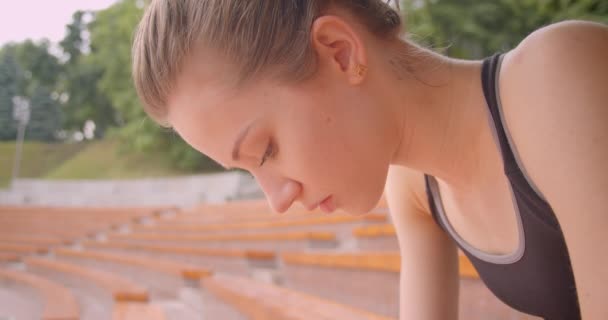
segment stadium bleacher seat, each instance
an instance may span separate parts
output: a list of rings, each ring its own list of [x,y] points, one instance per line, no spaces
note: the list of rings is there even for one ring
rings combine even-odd
[[[25,272],[0,268],[0,278],[2,281],[11,282],[31,288],[38,294],[31,299],[41,299],[42,310],[41,314],[37,315],[41,320],[76,320],[80,319],[80,309],[72,292],[64,286],[45,278],[31,274]]]
[[[241,277],[225,275],[216,275],[212,277],[203,279],[201,284],[204,288],[228,303],[232,304],[243,314],[248,316],[244,319],[303,320],[341,319],[358,320],[388,320],[392,318],[382,316],[350,306],[345,305],[293,290]],[[218,314],[207,315],[209,319],[216,317],[227,319]]]

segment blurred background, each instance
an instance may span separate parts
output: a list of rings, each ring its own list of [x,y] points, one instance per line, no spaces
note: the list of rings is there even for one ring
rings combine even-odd
[[[85,204],[89,201],[117,201],[123,204],[197,203],[203,201],[222,201],[237,197],[257,197],[261,194],[250,177],[241,172],[222,173],[218,165],[189,147],[173,132],[155,125],[143,112],[132,84],[130,70],[130,51],[133,32],[147,1],[141,0],[72,0],[50,1],[21,0],[3,2],[0,20],[0,203],[15,203],[48,204],[55,201],[65,204]],[[411,39],[449,55],[462,58],[480,58],[515,47],[530,32],[544,25],[568,19],[582,19],[608,23],[608,0],[414,0],[400,2]],[[208,186],[207,173],[226,187],[220,192]],[[150,200],[150,189],[160,196]],[[86,192],[98,196],[94,200]]]
[[[157,126],[144,114],[133,87],[130,72],[130,51],[133,32],[148,0],[0,0],[0,319],[78,319],[89,320],[174,319],[178,320],[227,319],[397,319],[399,310],[400,266],[411,262],[400,256],[398,241],[384,199],[368,215],[352,216],[342,212],[327,216],[293,205],[288,215],[273,215],[255,181],[245,172],[223,172],[217,164],[187,146],[174,132]],[[400,2],[409,38],[452,57],[478,59],[513,48],[531,31],[548,24],[568,19],[582,19],[608,23],[608,0],[412,0]],[[529,320],[541,318],[521,314],[497,299],[486,287],[469,260],[462,253],[458,255],[460,319],[496,319]],[[423,260],[433,253],[418,249]]]

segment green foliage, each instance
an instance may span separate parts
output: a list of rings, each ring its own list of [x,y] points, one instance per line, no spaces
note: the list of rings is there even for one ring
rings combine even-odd
[[[172,160],[171,164],[175,169],[189,171],[209,172],[220,171],[224,169],[209,158],[198,152],[185,143],[174,131],[160,127],[152,122],[147,116],[143,115],[138,121],[132,121],[116,132],[116,136],[120,138],[123,142],[122,146],[125,150],[130,149],[146,152],[152,154],[164,154]]]
[[[64,104],[63,108],[67,116],[64,128],[70,130],[78,130],[82,129],[84,123],[88,120],[94,121],[97,127],[96,134],[98,138],[102,137],[107,128],[119,125],[118,124],[116,112],[107,95],[98,88],[98,84],[104,72],[102,67],[92,62],[89,56],[82,56],[80,59],[67,67],[64,76],[63,87],[69,98]]]
[[[19,90],[18,85],[21,81],[22,76],[22,72],[14,57],[11,53],[3,52],[0,56],[0,140],[13,140],[16,136],[16,122],[13,118],[13,103],[12,98],[17,95]]]
[[[89,54],[89,49],[86,42],[85,35],[89,30],[89,24],[85,22],[85,17],[94,15],[89,12],[78,11],[72,15],[72,22],[66,27],[67,31],[66,35],[60,44],[66,56],[65,69],[60,85],[62,91],[66,93],[68,98],[63,107],[66,115],[63,129],[72,130],[81,130],[88,119],[96,124],[96,137],[101,138],[108,127],[118,126],[116,112],[107,95],[100,91],[98,84],[104,73],[103,67],[95,62]]]
[[[39,42],[34,42],[29,39],[21,43],[6,45],[3,51],[14,56],[23,72],[24,78],[24,83],[19,85],[19,90],[18,94],[25,97],[31,97],[37,87],[42,87],[52,92],[55,89],[59,75],[63,72],[63,67],[56,56],[52,55],[49,50],[51,45],[46,39]]]
[[[141,120],[143,113],[131,78],[131,48],[133,32],[143,12],[142,8],[138,7],[136,0],[122,0],[107,9],[96,13],[94,22],[90,25],[91,39],[91,55],[92,63],[99,66],[103,69],[103,74],[98,84],[101,91],[108,96],[112,104],[119,113],[120,118],[126,121]]]
[[[49,53],[48,42],[35,43],[31,41],[6,46],[3,50],[9,52],[15,57],[25,76],[23,81],[17,85],[17,93],[30,99],[32,103],[32,120],[25,138],[50,140],[59,124],[63,124],[62,129],[70,131],[82,130],[83,124],[88,120],[94,121],[96,128],[96,137],[101,138],[107,131],[112,136],[120,138],[120,147],[122,151],[135,153],[162,154],[171,160],[169,166],[181,170],[219,170],[219,166],[191,148],[174,133],[152,123],[143,111],[133,85],[131,74],[131,49],[133,32],[143,12],[140,0],[120,0],[107,9],[96,12],[75,11],[70,22],[66,27],[66,35],[59,44],[64,54],[61,61]],[[3,96],[9,96],[0,89],[0,114],[12,113],[12,106],[2,107]],[[14,139],[14,128],[4,136]],[[50,99],[48,93],[54,93],[53,97],[61,99]]]
[[[67,56],[67,63],[65,64],[71,65],[75,64],[83,53],[84,45],[83,32],[87,29],[87,25],[84,21],[84,17],[86,12],[80,10],[75,12],[72,16],[72,22],[66,26],[67,32],[63,40],[60,41],[59,45],[62,47],[63,51]]]
[[[28,40],[22,43],[8,45],[3,48],[0,66],[0,118],[0,124],[6,124],[6,128],[0,129],[0,139],[6,140],[15,138],[14,130],[15,122],[12,117],[12,101],[15,96],[20,96],[30,101],[30,120],[25,138],[43,141],[52,141],[56,139],[56,134],[61,128],[62,111],[57,100],[58,95],[55,91],[58,77],[64,70],[57,57],[49,53],[49,41],[42,41],[38,43]],[[51,98],[54,91],[56,98]]]
[[[123,143],[123,147],[152,154],[162,152],[169,156],[173,167],[180,170],[220,170],[220,166],[214,163],[203,155],[195,151],[173,132],[165,129],[151,122],[144,112],[134,87],[131,75],[131,49],[134,30],[143,13],[143,8],[137,5],[141,2],[134,0],[122,0],[107,9],[97,13],[94,22],[90,25],[91,37],[91,60],[94,65],[101,66],[103,73],[99,82],[99,88],[109,99],[123,124],[118,135]]]
[[[481,58],[492,54],[498,51],[505,51],[513,48],[531,32],[539,28],[552,23],[570,19],[581,19],[608,23],[608,2],[601,0],[507,0],[488,1],[466,0],[407,0],[403,2],[407,17],[407,28],[413,39],[433,48],[438,48],[449,56],[464,58]]]
[[[16,137],[16,123],[13,119],[12,94],[6,88],[0,87],[0,141],[7,140],[14,140]]]
[[[47,141],[52,141],[56,140],[56,134],[61,129],[62,115],[59,103],[51,98],[50,92],[46,89],[42,87],[37,87],[33,93],[30,102],[30,120],[26,132],[26,137],[28,140]]]

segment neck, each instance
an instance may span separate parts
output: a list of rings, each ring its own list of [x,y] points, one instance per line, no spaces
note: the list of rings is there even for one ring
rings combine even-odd
[[[410,57],[406,74],[400,74],[400,81],[393,81],[390,88],[396,93],[389,102],[401,119],[400,141],[394,152],[392,163],[403,165],[434,176],[457,188],[466,188],[484,171],[480,168],[484,163],[483,156],[492,141],[487,139],[490,134],[487,119],[486,105],[481,85],[481,63],[477,61],[467,61],[448,58],[421,48],[408,44]]]

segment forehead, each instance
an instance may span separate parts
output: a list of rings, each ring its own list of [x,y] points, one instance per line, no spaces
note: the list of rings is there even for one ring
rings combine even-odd
[[[223,59],[218,58],[216,54],[211,54],[205,51],[197,49],[191,54],[185,57],[180,67],[180,71],[173,80],[173,84],[167,99],[167,108],[168,120],[174,127],[178,128],[184,117],[197,117],[198,113],[204,112],[207,118],[212,117],[220,111],[227,111],[226,104],[230,102],[235,95],[235,89],[229,84],[233,83],[230,75],[235,72],[233,67]]]
[[[253,86],[238,88],[234,86],[229,76],[222,75],[233,71],[230,66],[203,59],[195,59],[189,58],[184,64],[182,70],[175,80],[174,85],[168,99],[168,122],[180,136],[194,148],[219,162],[223,162],[231,153],[231,149],[237,134],[248,124],[264,115],[272,105],[268,99],[268,91],[262,82],[257,83]]]
[[[224,109],[226,104],[232,104],[237,105],[238,102],[256,100],[267,95],[266,82],[259,78],[253,83],[237,86],[239,73],[236,65],[221,55],[203,48],[195,48],[192,53],[184,58],[180,67],[180,71],[176,76],[168,98],[168,111],[170,119],[172,111],[179,109],[181,106],[199,103],[199,107],[203,107],[208,111],[217,111],[219,110],[209,110],[216,107]]]

